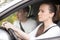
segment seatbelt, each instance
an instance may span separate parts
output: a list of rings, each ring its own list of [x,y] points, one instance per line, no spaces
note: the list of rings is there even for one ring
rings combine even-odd
[[[25,31],[22,26],[21,22],[19,23],[20,25],[20,27],[23,32],[25,32]]]

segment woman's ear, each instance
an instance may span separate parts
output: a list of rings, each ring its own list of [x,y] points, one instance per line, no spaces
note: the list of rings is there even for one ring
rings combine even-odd
[[[50,17],[53,18],[54,17],[54,13],[52,13],[54,12],[50,13]]]

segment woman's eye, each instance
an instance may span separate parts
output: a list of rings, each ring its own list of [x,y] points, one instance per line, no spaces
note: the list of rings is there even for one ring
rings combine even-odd
[[[39,11],[40,12],[44,12],[41,8]]]
[[[45,11],[41,10],[42,13]]]

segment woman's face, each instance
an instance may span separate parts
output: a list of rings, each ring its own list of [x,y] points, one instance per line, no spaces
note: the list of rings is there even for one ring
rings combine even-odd
[[[44,21],[42,22],[49,20],[51,18],[52,14],[51,14],[49,9],[49,5],[45,4],[44,4],[40,6],[38,15],[39,21]]]

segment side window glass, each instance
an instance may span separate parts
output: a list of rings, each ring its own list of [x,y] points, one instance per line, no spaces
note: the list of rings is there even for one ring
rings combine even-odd
[[[2,22],[7,21],[13,23],[15,19],[16,20],[17,19],[16,14],[16,12],[12,14],[6,18],[0,21],[0,26]]]

